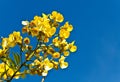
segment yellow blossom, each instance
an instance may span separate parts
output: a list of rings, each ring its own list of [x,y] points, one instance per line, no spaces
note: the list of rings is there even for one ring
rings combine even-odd
[[[49,38],[45,38],[44,41],[45,43],[49,42]]]
[[[46,60],[45,58],[43,62],[44,64],[44,69],[47,70],[51,70],[53,67],[53,62],[52,64],[48,58],[46,58]]]
[[[47,76],[48,72],[47,70],[43,70],[42,75],[43,76]]]
[[[17,44],[15,38],[13,34],[10,34],[8,40],[9,47],[13,47]]]
[[[18,32],[14,31],[13,33],[14,39],[15,39],[17,43],[22,43],[22,35],[21,37],[20,32]]]
[[[17,72],[15,76],[14,77],[15,79],[19,79],[21,74],[20,72]]]
[[[58,39],[58,37],[54,38],[52,41],[53,43],[56,47],[59,46],[60,42]]]
[[[48,72],[53,69],[57,69],[56,70],[59,68],[64,69],[68,67],[68,62],[65,61],[65,59],[69,56],[70,52],[74,52],[77,50],[77,46],[73,44],[75,43],[75,41],[68,43],[66,39],[69,38],[70,34],[73,29],[73,26],[68,22],[64,22],[66,23],[62,26],[60,26],[60,23],[63,22],[64,18],[62,14],[56,11],[54,11],[50,14],[44,14],[43,12],[42,16],[35,16],[34,19],[29,22],[30,21],[22,21],[23,28],[22,29],[22,33],[28,33],[29,36],[35,37],[35,40],[36,38],[38,42],[37,45],[33,46],[31,46],[30,41],[31,41],[30,38],[26,37],[22,39],[22,37],[19,31],[17,32],[15,31],[12,33],[6,38],[2,38],[0,53],[1,60],[3,57],[3,61],[5,61],[5,63],[0,63],[0,76],[7,70],[6,74],[4,74],[1,78],[1,79],[5,79],[7,80],[11,78],[14,74],[14,77],[13,78],[17,79],[21,76],[29,73],[30,74],[37,74],[41,76],[47,76]],[[22,69],[22,70],[18,68],[23,65],[21,64],[25,62],[23,60],[23,62],[16,65],[16,63],[20,62],[18,58],[22,58],[18,56],[15,56],[20,54],[15,54],[13,59],[12,56],[7,55],[9,54],[13,54],[9,51],[11,51],[10,47],[14,47],[18,44],[21,49],[25,57],[21,57],[26,61],[24,66],[29,68],[27,70]],[[52,44],[51,41],[48,41],[52,39]],[[60,28],[60,29],[58,28],[59,26]],[[12,63],[16,62],[15,63],[15,64]],[[23,72],[19,72],[22,71],[23,70]],[[23,45],[22,43],[23,40]],[[17,67],[12,67],[15,66]],[[6,56],[6,60],[5,58]],[[24,72],[25,71],[27,72]]]
[[[35,65],[40,65],[42,63],[37,59],[34,60]]]
[[[55,26],[54,28],[53,26],[50,30],[50,34],[51,36],[55,34],[56,30]]]
[[[36,26],[35,28],[32,28],[31,31],[31,35],[33,36],[37,36],[39,34],[39,30]]]
[[[50,18],[58,22],[63,22],[64,18],[62,14],[58,13],[57,11],[53,11],[51,15],[50,14]]]
[[[29,31],[29,30],[27,26],[26,26],[22,28],[22,33],[30,32]]]
[[[8,46],[8,38],[3,38],[2,40],[2,44],[1,44],[3,49],[6,49]]]
[[[61,56],[59,60],[59,63],[65,62],[64,61],[66,57],[62,56]]]
[[[61,69],[64,69],[68,67],[68,62],[61,62],[60,65]]]
[[[70,36],[70,32],[65,30],[66,29],[60,29],[59,36],[62,38],[68,38]]]
[[[70,52],[69,51],[65,51],[63,52],[64,56],[69,56]]]
[[[73,52],[75,52],[77,50],[77,46],[74,45],[70,47],[70,51]]]
[[[29,44],[30,43],[30,39],[27,37],[25,38],[23,39],[25,40],[23,40],[25,44]]]
[[[33,26],[37,26],[40,25],[40,24],[42,20],[43,19],[39,16],[35,16],[33,21],[31,22],[36,25]]]
[[[63,28],[70,32],[71,31],[73,30],[73,26],[68,23],[70,22],[67,22],[63,25],[65,26],[60,27]]]
[[[58,42],[58,37],[54,38],[52,42],[54,43]]]
[[[0,49],[0,58],[3,54],[3,51],[4,50]]]
[[[45,70],[51,70],[53,67],[53,63],[48,62],[48,64],[47,62],[44,66]]]
[[[4,63],[0,63],[0,73],[3,73],[5,70],[5,64]]]
[[[60,57],[60,53],[58,52],[56,52],[52,54],[52,57],[55,58],[59,58]]]
[[[66,50],[70,49],[69,48],[69,44],[66,44],[63,49]]]

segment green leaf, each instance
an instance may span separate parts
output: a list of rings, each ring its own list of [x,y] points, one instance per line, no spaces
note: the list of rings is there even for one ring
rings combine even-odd
[[[14,60],[16,64],[16,65],[20,65],[20,55],[16,53],[13,53]]]
[[[9,67],[14,68],[12,69],[16,69],[16,65],[15,61],[14,61],[10,58],[8,58],[9,62]]]

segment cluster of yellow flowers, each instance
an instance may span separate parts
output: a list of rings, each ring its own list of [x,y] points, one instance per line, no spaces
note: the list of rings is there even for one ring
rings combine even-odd
[[[11,34],[10,34],[8,38],[2,38],[2,42],[1,43],[2,49],[0,49],[0,58],[3,54],[5,56],[7,50],[11,47],[13,47],[17,44],[21,44],[22,42],[22,35],[21,37],[20,32],[17,32],[15,31]]]
[[[4,63],[1,63],[0,66],[0,75],[1,77],[3,73],[7,70],[6,74],[3,75],[3,78],[6,79],[9,77],[7,76],[11,77],[14,73],[15,72],[12,68],[8,68],[10,67]],[[17,72],[14,78],[18,79],[19,77],[20,72]]]
[[[30,40],[31,38],[27,37],[23,38],[20,34],[20,32],[16,32],[15,30],[12,34],[10,34],[8,38],[2,38],[2,42],[1,43],[2,49],[0,49],[0,55],[1,59],[5,57],[7,59],[5,60],[10,59],[11,56],[9,54],[11,53],[8,53],[10,48],[12,48],[16,46],[17,44],[21,48],[20,51],[21,51],[20,56],[24,56],[22,57],[17,56],[20,54],[15,55],[15,62],[21,65],[17,65],[15,66],[19,66],[14,68],[8,65],[4,65],[7,63],[2,63],[0,65],[0,75],[7,70],[7,71],[3,76],[4,79],[6,79],[9,77],[17,78],[24,74],[37,74],[41,76],[47,76],[48,72],[53,68],[57,70],[59,68],[63,69],[68,67],[68,62],[65,61],[66,57],[69,56],[70,52],[74,52],[77,50],[77,46],[75,45],[75,41],[70,42],[72,43],[67,42],[67,40],[65,39],[69,38],[70,34],[70,33],[73,29],[73,26],[68,22],[64,22],[66,23],[62,26],[60,26],[60,23],[64,21],[64,16],[56,11],[54,11],[50,14],[42,14],[42,16],[35,16],[34,19],[29,22],[30,21],[22,21],[23,26],[22,31],[23,34],[27,32],[28,36],[36,37],[37,41],[36,43],[36,47],[34,49],[32,45],[31,47]],[[25,69],[23,72],[19,72],[22,66],[25,66],[29,69]],[[17,61],[21,59],[19,58],[26,58],[22,60],[26,60],[25,61],[23,64]],[[6,62],[9,64],[11,65],[12,62]],[[26,63],[29,61],[31,61],[31,63]],[[59,31],[59,32],[57,31],[58,29]],[[15,75],[13,76],[12,76],[13,74]],[[22,54],[24,53],[25,55]],[[16,71],[13,70],[15,69]],[[13,73],[17,73],[15,74]]]

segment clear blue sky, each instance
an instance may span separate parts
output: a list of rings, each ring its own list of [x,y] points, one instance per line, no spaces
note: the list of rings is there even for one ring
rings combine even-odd
[[[120,82],[120,0],[1,0],[0,5],[0,36],[6,36],[10,33],[15,30],[21,30],[22,27],[21,22],[23,20],[30,20],[32,19],[34,15],[41,15],[41,13],[50,13],[54,10],[56,10],[64,14],[65,20],[71,21],[69,22],[73,24],[74,30],[71,34],[71,36],[69,40],[70,41],[75,39],[76,40],[76,44],[78,47],[78,51],[70,56],[67,60],[68,60],[70,65],[68,69],[56,71],[51,71],[47,77],[45,82]],[[28,82],[26,81],[33,82],[40,82],[41,77],[35,76],[27,76],[27,78],[25,79],[14,80],[13,82]]]

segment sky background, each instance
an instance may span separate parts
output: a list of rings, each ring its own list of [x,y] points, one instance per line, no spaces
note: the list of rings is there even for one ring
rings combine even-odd
[[[68,68],[64,70],[55,71],[51,71],[45,81],[46,82],[120,82],[120,0],[1,0],[0,3],[0,36],[7,36],[15,30],[20,31],[22,27],[21,22],[23,20],[31,20],[36,15],[41,15],[43,12],[47,14],[53,12],[51,11],[55,10],[63,14],[65,18],[65,21],[69,21],[74,27],[74,29],[70,36],[69,41],[76,40],[76,44],[78,48],[77,52],[71,54],[66,60],[70,63],[69,68]],[[36,76],[27,76],[27,78],[25,79],[13,80],[13,82],[28,82],[26,81],[33,82],[40,82],[41,78],[42,77]]]

